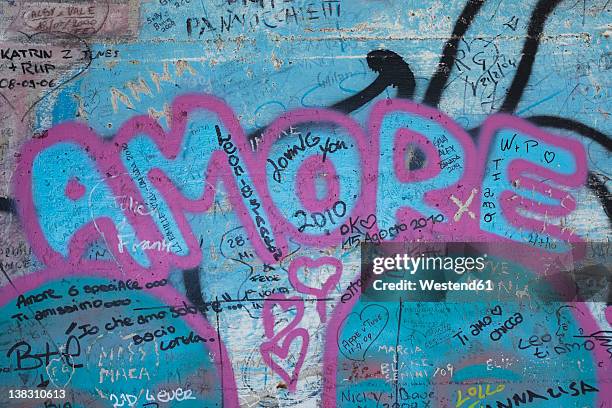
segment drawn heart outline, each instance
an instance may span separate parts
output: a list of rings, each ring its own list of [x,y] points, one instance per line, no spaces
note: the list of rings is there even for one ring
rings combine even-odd
[[[59,358],[55,358],[51,359],[45,368],[47,374],[52,384],[56,387],[61,388],[65,388],[71,381],[75,371],[74,365],[66,358],[62,356]],[[68,367],[70,370],[64,370],[64,367]],[[64,376],[66,378],[61,379],[60,376]],[[69,376],[64,374],[69,373]]]
[[[556,155],[555,152],[551,151],[545,151],[544,155],[544,159],[547,163],[551,163],[555,158]],[[549,159],[550,156],[550,161]]]
[[[69,33],[56,31],[40,32],[32,34],[28,34],[21,31],[16,31],[26,37],[28,41],[33,41],[35,37],[42,36],[54,37],[63,40],[67,39],[66,37],[77,40],[86,48],[88,57],[83,60],[87,62],[79,68],[77,68],[75,74],[68,74],[68,78],[61,81],[58,80],[54,87],[42,92],[42,95],[31,104],[21,117],[22,122],[32,109],[40,102],[59,89],[79,76],[84,72],[88,70],[92,62],[92,53],[89,44],[83,39],[73,34]],[[11,108],[15,111],[15,107],[7,96],[0,90],[0,95]]]
[[[369,349],[374,343],[382,333],[388,322],[389,318],[389,311],[384,307],[380,305],[374,304],[370,304],[362,309],[360,313],[353,312],[347,315],[342,321],[338,328],[337,336],[337,340],[338,348],[340,351],[347,359],[355,361],[365,361],[365,355]],[[362,349],[362,357],[358,359],[353,358],[346,354],[340,344],[341,332],[348,320],[355,316],[359,319],[360,322],[363,322],[363,316],[366,311],[371,308],[377,308],[382,309],[385,315],[385,319],[384,323],[374,338],[373,338],[368,346]]]
[[[500,316],[502,314],[502,310],[500,305],[497,305],[490,310],[492,315]]]
[[[287,384],[289,391],[294,392],[296,389],[298,377],[305,359],[309,343],[309,335],[307,330],[303,328],[298,328],[289,333],[283,340],[281,345],[274,341],[268,341],[261,344],[260,351],[264,363],[280,376]],[[302,339],[300,353],[291,375],[286,370],[273,360],[272,353],[284,361],[288,357],[291,345],[298,336]]]
[[[325,299],[334,286],[338,283],[342,274],[342,265],[341,261],[333,257],[322,257],[314,259],[304,256],[295,259],[289,266],[288,273],[289,281],[295,289],[304,294],[311,295],[320,300],[316,306],[321,322],[325,324],[326,318],[326,302],[320,299]],[[298,275],[298,271],[303,268],[315,269],[326,265],[331,265],[335,270],[334,274],[329,275],[320,288],[310,286],[301,281]]]

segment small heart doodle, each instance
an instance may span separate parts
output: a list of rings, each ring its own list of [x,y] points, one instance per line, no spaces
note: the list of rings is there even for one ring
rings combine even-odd
[[[547,163],[551,163],[555,158],[556,155],[555,154],[553,151],[545,151],[544,155],[544,159]]]
[[[366,229],[370,229],[376,224],[377,218],[375,214],[371,214],[365,219],[360,220],[360,225],[364,228]]]
[[[491,314],[494,315],[499,316],[503,313],[502,312],[501,306],[497,305],[491,309]]]

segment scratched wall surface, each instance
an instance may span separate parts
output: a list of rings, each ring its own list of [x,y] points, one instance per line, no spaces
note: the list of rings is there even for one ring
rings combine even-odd
[[[470,301],[450,291],[438,302],[364,301],[360,289],[360,245],[365,242],[470,242],[512,247],[506,261],[538,277],[558,270],[534,254],[534,250],[563,254],[574,243],[584,243],[588,257],[603,260],[591,281],[597,290],[610,294],[610,212],[611,4],[605,0],[468,0],[178,0],[36,1],[2,0],[0,24],[0,407],[612,407],[612,311],[609,294],[599,301],[551,302],[532,292],[531,280],[498,279],[492,291],[476,293]]]

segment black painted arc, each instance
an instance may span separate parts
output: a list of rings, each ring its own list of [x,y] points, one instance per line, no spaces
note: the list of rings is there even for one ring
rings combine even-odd
[[[414,94],[416,83],[414,75],[409,65],[401,56],[394,52],[389,50],[373,50],[367,54],[366,60],[369,68],[380,75],[368,86],[358,93],[331,106],[331,108],[347,114],[360,108],[382,93],[388,86],[392,86],[398,89],[397,94],[397,98],[407,99],[411,99]]]
[[[561,0],[539,0],[532,12],[521,54],[521,58],[511,84],[508,90],[504,100],[499,110],[501,112],[513,112],[519,104],[532,73],[533,66],[543,32],[545,24],[549,16],[554,10]]]
[[[469,0],[456,21],[451,36],[445,44],[436,70],[429,82],[423,98],[423,103],[430,106],[437,107],[442,97],[447,82],[449,78],[456,59],[459,43],[471,25],[475,17],[482,7],[486,0]]]
[[[366,61],[369,68],[373,71],[378,73],[377,78],[365,88],[359,92],[328,107],[346,114],[353,112],[364,106],[386,90],[386,88],[390,86],[397,88],[397,98],[408,99],[412,99],[416,85],[415,77],[408,63],[398,54],[390,50],[373,50],[367,54]],[[256,140],[261,138],[262,134],[265,132],[265,128],[260,128],[249,134],[248,138],[256,149]]]
[[[608,218],[609,225],[612,227],[612,196],[609,191],[606,185],[605,181],[601,180],[599,176],[593,172],[589,171],[588,176],[588,186],[590,190],[594,193],[600,202],[604,211]]]
[[[581,122],[571,119],[556,116],[544,115],[539,115],[523,118],[541,127],[549,127],[567,130],[575,132],[598,143],[609,151],[612,151],[612,140],[605,134]]]

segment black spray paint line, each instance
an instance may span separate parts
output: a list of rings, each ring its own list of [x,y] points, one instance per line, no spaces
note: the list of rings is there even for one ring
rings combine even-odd
[[[224,364],[222,350],[222,343],[220,331],[220,325],[219,314],[220,313],[216,312],[216,323],[217,339],[219,358],[221,371],[220,376],[221,384],[221,408],[225,407],[224,406],[225,398],[224,392],[225,394],[224,373]]]
[[[0,197],[0,212],[3,212],[11,214],[17,214],[15,202],[12,198],[8,197]]]
[[[531,76],[533,66],[543,32],[546,21],[561,0],[539,0],[532,13],[528,26],[527,33],[521,53],[522,56],[511,84],[508,90],[505,98],[499,110],[501,112],[513,112],[516,108],[522,98],[526,86]]]
[[[607,215],[610,226],[612,227],[612,202],[611,198],[612,196],[607,188],[606,183],[610,179],[606,177],[602,181],[596,173],[589,171],[588,176],[588,185],[589,189],[593,192],[600,202],[604,211]]]
[[[441,99],[446,84],[449,78],[456,59],[459,42],[463,37],[471,25],[475,17],[478,13],[486,0],[469,0],[456,21],[451,36],[447,41],[443,49],[441,57],[435,72],[428,84],[427,89],[423,98],[423,103],[427,105],[437,107]]]
[[[205,309],[206,311],[205,302],[202,295],[201,288],[201,283],[199,273],[201,268],[197,267],[182,271],[183,282],[185,288],[186,296],[189,301],[194,306],[199,310],[204,317],[206,317]]]
[[[595,129],[576,120],[561,117],[544,115],[539,115],[523,118],[541,127],[550,127],[572,131],[597,142],[598,143],[609,151],[612,151],[612,140],[605,134]]]

